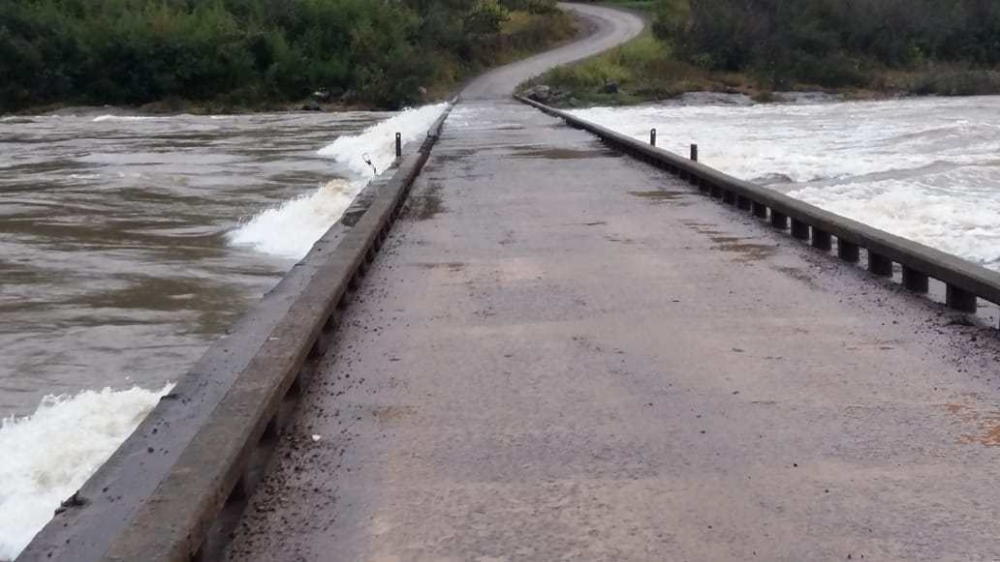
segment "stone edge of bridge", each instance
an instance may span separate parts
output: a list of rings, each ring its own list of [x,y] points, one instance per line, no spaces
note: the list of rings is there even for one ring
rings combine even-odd
[[[861,248],[866,251],[866,267],[875,276],[881,278],[897,278],[903,287],[915,293],[928,294],[930,280],[936,280],[944,284],[945,304],[957,312],[976,313],[979,298],[1000,306],[1000,273],[958,257],[830,212],[766,187],[738,179],[697,161],[697,145],[692,145],[690,159],[655,146],[656,130],[651,130],[650,144],[520,95],[513,95],[515,99],[563,121],[572,127],[584,130],[595,135],[612,148],[677,176],[712,198],[770,223],[775,229],[783,231],[821,251],[835,251],[840,260],[850,263],[862,263]]]
[[[456,100],[452,102],[429,130],[417,152],[400,160],[389,181],[374,181],[364,213],[355,212],[353,227],[338,221],[288,273],[220,339],[210,345],[201,358],[82,487],[57,510],[54,517],[15,560],[22,562],[46,560],[71,561],[118,560],[170,561],[211,560],[221,556],[255,486],[263,476],[282,429],[298,403],[301,392],[333,338],[339,317],[388,235],[432,149]]]

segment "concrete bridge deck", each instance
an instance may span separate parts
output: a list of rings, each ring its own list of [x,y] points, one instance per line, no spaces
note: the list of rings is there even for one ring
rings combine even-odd
[[[515,101],[471,101],[456,107],[395,228],[350,307],[262,486],[257,490],[229,551],[232,560],[510,561],[521,560],[1000,560],[1000,448],[995,338],[976,337],[979,328],[952,325],[946,309],[800,244],[745,214],[714,205],[675,177],[605,149],[594,138]]]

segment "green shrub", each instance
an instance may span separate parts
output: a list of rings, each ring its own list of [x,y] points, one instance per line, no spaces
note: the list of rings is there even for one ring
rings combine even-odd
[[[355,100],[390,108],[418,102],[420,86],[434,87],[433,80],[453,81],[504,58],[508,49],[536,49],[566,36],[568,17],[554,10],[554,0],[515,0],[516,6],[507,7],[494,0],[396,0],[389,2],[365,0],[0,0],[0,112],[57,102],[104,104],[146,104],[171,98],[235,105],[298,101],[318,89],[354,93]],[[508,34],[502,31],[512,9],[527,22],[521,32]]]
[[[738,72],[751,70],[766,80],[778,84],[798,80],[829,87],[853,87],[867,84],[865,64],[869,61],[893,69],[915,68],[937,61],[961,61],[988,66],[1000,63],[1000,2],[987,0],[799,0],[658,0],[653,29],[658,37],[670,43],[680,58],[705,69]]]

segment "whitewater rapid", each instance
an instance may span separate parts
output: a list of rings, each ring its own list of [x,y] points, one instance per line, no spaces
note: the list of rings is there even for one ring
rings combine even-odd
[[[24,213],[57,221],[59,213],[35,213],[35,206],[68,214],[79,207],[112,224],[72,215],[68,223],[94,226],[66,242],[71,257],[88,261],[58,260],[67,271],[47,268],[37,284],[20,269],[8,270],[1,304],[16,307],[0,314],[0,335],[12,334],[5,344],[7,376],[0,383],[33,381],[46,392],[72,392],[45,396],[31,414],[0,419],[0,560],[14,559],[53,514],[119,446],[170,388],[163,380],[176,380],[216,334],[224,330],[245,304],[241,295],[230,295],[245,285],[256,288],[257,296],[278,278],[272,257],[300,259],[339,217],[374,175],[362,157],[367,156],[381,173],[393,164],[396,131],[405,143],[421,139],[447,106],[440,104],[404,111],[372,124],[375,114],[212,116],[44,116],[18,119],[24,144],[0,155],[0,179],[23,198]],[[7,240],[8,257],[43,266],[62,249],[48,238],[38,252],[30,236],[17,247]],[[90,276],[61,288],[44,284],[53,273]],[[227,213],[238,213],[258,209],[234,229]],[[269,207],[260,203],[272,193],[286,195],[285,201]],[[75,320],[66,301],[83,303]],[[75,145],[77,135],[92,135],[85,145]],[[41,173],[56,194],[48,199]],[[52,307],[62,314],[55,319],[44,316]],[[127,231],[117,225],[125,217],[132,221]],[[27,176],[35,183],[30,190],[21,185]],[[319,186],[303,194],[301,183]],[[110,271],[99,270],[103,257]]]
[[[73,396],[46,396],[32,415],[18,418],[12,417],[0,421],[0,508],[0,560],[13,559],[49,520],[60,503],[73,494],[129,435],[171,386],[157,390],[135,388],[117,391],[107,388],[100,391],[85,391]]]
[[[369,127],[359,134],[341,136],[318,151],[319,155],[330,159],[333,163],[332,170],[343,176],[326,182],[313,191],[257,213],[226,235],[231,244],[250,248],[266,254],[282,258],[301,259],[308,253],[314,243],[335,223],[374,176],[389,168],[395,159],[395,135],[398,131],[404,144],[423,138],[436,119],[444,112],[448,104],[443,103],[405,110],[390,118]]]
[[[648,139],[650,128],[658,128],[658,145],[686,156],[690,142],[699,145],[700,161],[742,179],[753,180],[833,212],[996,269],[1000,266],[1000,97],[930,98],[869,102],[738,105],[664,105],[629,108],[598,108],[574,111],[576,115],[641,139]]]

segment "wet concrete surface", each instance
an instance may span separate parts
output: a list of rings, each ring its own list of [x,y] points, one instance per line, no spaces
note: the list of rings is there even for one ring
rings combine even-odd
[[[397,225],[342,320],[339,334],[288,433],[231,546],[232,560],[507,561],[594,560],[992,560],[1000,558],[1000,465],[997,363],[1000,348],[994,331],[964,323],[946,309],[804,245],[743,213],[718,205],[675,178],[635,160],[607,155],[595,139],[515,102],[465,102],[455,109],[411,196],[409,213]]]

